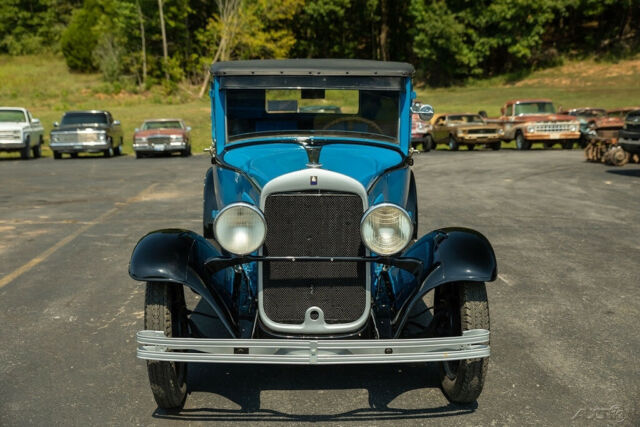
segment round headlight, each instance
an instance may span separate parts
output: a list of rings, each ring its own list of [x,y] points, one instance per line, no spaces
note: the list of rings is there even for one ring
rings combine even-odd
[[[258,209],[251,205],[243,203],[237,203],[228,206],[221,210],[216,217],[214,224],[214,231],[217,242],[227,251],[237,255],[244,255],[249,254],[255,251],[263,244],[266,234],[266,224],[263,215]]]
[[[532,126],[528,126],[526,129],[526,130],[528,133],[532,133],[535,132],[535,128]]]
[[[406,247],[412,237],[413,226],[410,218],[407,212],[403,209],[395,205],[389,204],[380,204],[369,209],[364,215],[361,224],[361,236],[364,243],[372,252],[381,255],[391,255],[399,252]]]

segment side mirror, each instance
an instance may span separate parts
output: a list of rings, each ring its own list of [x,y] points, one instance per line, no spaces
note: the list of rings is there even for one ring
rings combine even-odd
[[[121,123],[119,120],[115,120],[113,123],[114,126],[118,126],[122,124]]]
[[[503,107],[501,107],[500,111],[503,116],[505,115],[505,108]]]
[[[427,104],[425,104],[419,107],[418,113],[421,120],[425,121],[429,121],[433,118],[434,114],[434,110],[432,106]]]
[[[189,132],[193,129],[189,126],[187,126],[186,129],[187,132]]]
[[[53,127],[56,128],[59,126],[59,121],[58,123],[57,121],[53,123]]]
[[[134,133],[136,133],[140,131],[140,129],[139,128],[135,128],[134,131]]]
[[[33,118],[32,121],[33,124],[39,125],[41,123],[39,119],[35,118]]]

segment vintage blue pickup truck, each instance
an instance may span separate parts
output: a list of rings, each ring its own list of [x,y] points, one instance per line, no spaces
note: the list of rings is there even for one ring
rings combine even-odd
[[[483,388],[489,353],[489,316],[485,282],[495,280],[498,266],[490,242],[478,232],[463,228],[445,228],[419,236],[417,194],[410,143],[413,68],[410,64],[359,60],[301,60],[225,61],[212,65],[211,102],[212,133],[211,164],[204,178],[203,235],[188,230],[172,229],[154,231],[142,238],[133,251],[129,268],[131,278],[146,283],[145,330],[137,333],[137,357],[147,360],[152,391],[160,408],[181,408],[186,396],[186,372],[189,362],[268,364],[343,364],[422,363],[439,362],[443,392],[452,402],[474,402]],[[194,312],[185,305],[184,287],[198,294],[223,327],[209,336],[193,320]],[[420,112],[431,117],[434,109],[424,104]],[[423,304],[428,294],[432,305]]]

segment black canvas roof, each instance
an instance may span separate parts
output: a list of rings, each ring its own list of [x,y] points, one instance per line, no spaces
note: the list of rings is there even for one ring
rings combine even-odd
[[[414,67],[409,63],[348,59],[284,59],[282,60],[251,60],[218,62],[213,64],[210,69],[213,76],[292,75],[298,76],[309,75],[342,76],[352,75],[357,76],[379,76],[410,77],[414,71]]]

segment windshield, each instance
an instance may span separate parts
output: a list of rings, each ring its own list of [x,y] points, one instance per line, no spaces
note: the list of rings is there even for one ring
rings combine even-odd
[[[0,110],[0,122],[27,122],[24,112],[20,110]]]
[[[143,130],[164,129],[181,129],[183,128],[180,121],[172,121],[167,120],[163,121],[148,121],[143,123],[142,128]]]
[[[339,135],[377,139],[396,143],[398,139],[399,99],[400,91],[343,89],[230,89],[226,91],[227,111],[227,129],[229,141],[267,135]]]
[[[532,102],[528,103],[520,103],[515,105],[515,115],[521,115],[544,114],[551,114],[555,113],[555,108],[551,102]]]
[[[606,115],[605,110],[599,109],[594,109],[590,110],[584,110],[573,113],[571,115],[577,116],[588,117],[602,117]]]
[[[62,117],[61,125],[88,124],[106,124],[108,123],[106,114],[102,113],[67,113]]]
[[[453,123],[472,124],[484,124],[484,122],[481,116],[477,115],[452,115],[450,116],[449,117],[449,122]]]

